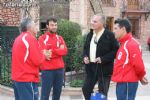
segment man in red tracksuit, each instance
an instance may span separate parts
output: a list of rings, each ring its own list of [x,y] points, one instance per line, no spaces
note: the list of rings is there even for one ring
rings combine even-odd
[[[48,30],[44,35],[40,36],[39,41],[43,48],[44,48],[50,51],[51,52],[50,54],[51,56],[49,60],[45,60],[41,67],[42,73],[41,78],[42,76],[42,83],[41,96],[41,100],[49,100],[49,97],[51,89],[53,86],[53,91],[52,100],[60,100],[60,97],[63,83],[64,75],[64,66],[63,55],[64,57],[67,53],[67,48],[65,43],[63,39],[60,35],[58,35],[56,31],[57,31],[57,20],[54,18],[50,18],[49,20],[48,18],[46,25]]]
[[[21,33],[15,40],[12,50],[12,76],[14,92],[15,96],[15,100],[38,100],[38,87],[37,83],[39,82],[39,67],[45,59],[46,57],[48,60],[49,56],[47,56],[45,50],[44,50],[43,54],[40,48],[37,40],[36,37],[35,38],[37,32],[35,27],[35,23],[29,18],[27,18],[22,21],[20,26],[21,32]]]
[[[132,36],[131,30],[131,26],[130,22],[126,19],[117,19],[119,20],[115,20],[114,30],[115,34],[116,39],[117,38],[120,43],[120,47],[117,53],[116,60],[114,67],[112,78],[112,81],[117,82],[116,90],[117,100],[135,100],[136,93],[138,86],[138,81],[141,81],[142,84],[146,84],[148,83],[146,78],[144,78],[145,74],[146,74],[142,58],[141,48],[139,44]]]

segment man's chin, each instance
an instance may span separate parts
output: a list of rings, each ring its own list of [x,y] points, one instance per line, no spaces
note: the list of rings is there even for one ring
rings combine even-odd
[[[50,31],[50,33],[56,33],[56,31]]]

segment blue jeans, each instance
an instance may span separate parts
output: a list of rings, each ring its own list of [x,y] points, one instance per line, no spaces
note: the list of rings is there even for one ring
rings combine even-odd
[[[41,96],[41,100],[49,100],[50,92],[52,87],[53,87],[53,91],[52,100],[60,100],[60,97],[62,89],[64,77],[64,69],[59,69],[57,70],[43,70],[42,73],[41,78],[42,76],[42,83]]]
[[[136,93],[138,86],[138,82],[131,82],[127,83],[117,83],[116,90],[117,100],[135,100]]]
[[[38,100],[39,93],[38,90],[38,84],[37,83],[29,82],[19,82],[13,81],[13,86],[14,90],[15,100]]]

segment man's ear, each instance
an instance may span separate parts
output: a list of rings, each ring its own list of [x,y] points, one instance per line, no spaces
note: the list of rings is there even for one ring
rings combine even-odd
[[[126,31],[126,28],[124,27],[122,27],[123,31]]]
[[[46,25],[47,30],[48,29],[48,25]]]

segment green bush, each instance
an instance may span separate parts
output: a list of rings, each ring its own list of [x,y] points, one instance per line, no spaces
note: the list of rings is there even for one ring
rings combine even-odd
[[[58,23],[58,35],[59,33],[62,37],[63,36],[64,39],[68,48],[68,55],[64,58],[65,60],[66,66],[65,64],[66,70],[67,71],[73,70],[77,71],[81,69],[82,67],[82,54],[83,42],[83,38],[81,34],[81,29],[79,24],[66,20],[59,20]]]
[[[85,81],[81,80],[77,79],[79,80],[73,80],[70,84],[71,87],[82,87],[84,82]]]
[[[74,51],[73,56],[72,69],[73,67],[74,71],[78,72],[81,68],[82,69],[83,64],[81,63],[83,63],[82,60],[83,62],[82,57],[83,46],[84,40],[83,36],[79,36],[81,35],[77,36],[75,47],[75,53]]]

